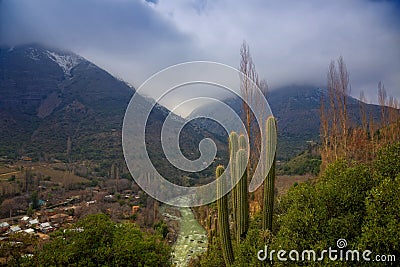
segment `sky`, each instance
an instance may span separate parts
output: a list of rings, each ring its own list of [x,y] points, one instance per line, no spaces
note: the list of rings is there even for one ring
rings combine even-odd
[[[326,86],[328,66],[331,61],[343,57],[350,75],[351,94],[357,98],[363,89],[369,102],[377,102],[377,83],[383,81],[389,95],[400,98],[400,1],[344,0],[327,1],[313,0],[304,1],[288,0],[273,1],[257,0],[240,1],[226,0],[85,0],[0,0],[0,44],[10,46],[28,43],[38,43],[70,50],[84,57],[113,74],[137,87],[153,74],[169,66],[187,61],[200,60],[215,61],[235,67],[239,66],[241,45],[244,40],[248,43],[259,76],[267,81],[270,90],[291,84]]]

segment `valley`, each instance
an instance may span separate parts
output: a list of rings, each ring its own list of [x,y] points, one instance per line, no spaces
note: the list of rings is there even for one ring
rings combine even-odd
[[[224,204],[218,201],[197,208],[177,208],[167,206],[147,195],[136,183],[126,165],[122,149],[122,124],[125,110],[132,96],[136,93],[134,88],[76,54],[35,44],[0,49],[0,61],[0,193],[1,251],[5,256],[0,256],[0,263],[5,264],[28,257],[46,256],[49,263],[53,260],[50,252],[55,248],[60,258],[68,258],[63,252],[80,255],[71,244],[82,242],[82,246],[90,248],[92,243],[78,225],[84,225],[98,234],[97,229],[114,225],[125,229],[136,237],[143,235],[143,242],[149,242],[160,251],[161,263],[171,262],[177,266],[229,266],[226,255],[230,242],[238,264],[247,264],[246,257],[265,242],[277,245],[288,244],[294,245],[288,233],[297,233],[312,226],[324,235],[323,244],[330,244],[329,234],[338,234],[334,229],[318,229],[324,221],[337,220],[346,229],[346,223],[355,224],[360,229],[373,220],[369,205],[376,205],[364,201],[382,186],[384,180],[377,172],[391,177],[389,183],[396,183],[396,164],[388,173],[380,164],[397,157],[398,109],[364,103],[352,97],[348,97],[347,109],[349,132],[326,135],[330,142],[321,143],[321,126],[334,124],[321,119],[321,102],[329,107],[329,92],[316,86],[295,85],[277,88],[266,94],[276,120],[277,134],[277,150],[273,160],[274,173],[268,176],[272,185],[267,194],[276,210],[268,213],[275,226],[266,229],[264,207],[268,207],[264,198],[266,188],[260,187],[256,192],[238,197],[230,193],[224,196]],[[180,133],[180,147],[182,154],[193,160],[200,156],[198,145],[203,138],[211,138],[217,146],[218,152],[210,166],[200,172],[186,172],[173,167],[165,156],[161,142],[161,130],[166,117],[170,114],[177,122],[185,122],[199,114],[208,115],[219,112],[219,105],[207,105],[194,110],[187,118],[182,118],[157,104],[152,110],[145,125],[146,145],[150,159],[158,171],[172,183],[183,186],[198,186],[216,180],[216,166],[226,166],[232,155],[227,133],[213,121],[206,119],[195,119],[186,124]],[[355,218],[343,208],[344,219],[332,205],[340,196],[341,192],[364,213]],[[126,247],[133,251],[136,247],[116,231],[112,241],[114,254]],[[236,98],[223,99],[236,113],[242,114],[242,102]],[[337,230],[341,234],[365,247],[366,237]],[[140,95],[142,108],[152,105],[153,100]],[[351,196],[352,189],[347,180],[359,186],[357,195]],[[377,184],[364,180],[372,172]],[[15,243],[22,244],[16,255],[12,254]],[[151,250],[142,255],[146,260],[153,255]],[[359,110],[363,108],[368,117],[368,124]],[[139,159],[134,167],[140,170],[142,164]],[[249,208],[239,210],[239,201]],[[63,236],[66,243],[60,243],[58,236]],[[222,217],[226,219],[225,225],[217,220]],[[321,219],[315,226],[312,217]],[[299,210],[307,210],[307,214],[297,214]],[[237,234],[238,229],[244,230],[241,236]],[[306,234],[298,234],[300,241]],[[381,117],[387,111],[387,120]],[[308,243],[319,242],[310,238]],[[344,144],[349,146],[339,151]]]

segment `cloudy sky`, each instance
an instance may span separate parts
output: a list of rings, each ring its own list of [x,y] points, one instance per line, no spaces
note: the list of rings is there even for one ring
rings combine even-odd
[[[370,101],[376,102],[377,83],[382,80],[389,94],[400,98],[400,5],[398,1],[346,0],[325,1],[315,0],[304,1],[288,0],[273,1],[257,0],[240,1],[224,0],[155,0],[151,1],[137,0],[0,0],[0,44],[10,45],[37,42],[52,46],[68,49],[85,57],[96,64],[137,87],[151,75],[173,64],[195,60],[207,60],[219,62],[235,67],[239,66],[239,50],[243,40],[247,41],[260,76],[266,79],[271,90],[289,84],[311,84],[325,87],[327,69],[331,60],[343,56],[349,70],[352,94],[357,97],[362,89]]]

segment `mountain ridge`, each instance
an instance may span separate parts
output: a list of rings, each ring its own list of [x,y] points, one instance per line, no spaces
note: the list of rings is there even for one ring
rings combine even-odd
[[[56,159],[64,161],[89,160],[96,160],[110,166],[115,161],[125,166],[122,151],[121,132],[124,115],[129,102],[135,91],[131,86],[81,57],[72,53],[40,46],[25,45],[12,48],[1,47],[0,52],[0,133],[2,137],[0,141],[0,157],[10,157],[15,159],[27,156],[37,160],[45,160]],[[160,141],[160,134],[162,123],[171,112],[162,106],[155,105],[150,114],[146,126],[146,142],[149,147],[150,157],[154,164],[160,168],[164,175],[176,181],[178,176],[191,175],[179,171],[175,168],[170,166],[163,153]],[[181,133],[181,147],[183,155],[189,155],[193,158],[199,157],[198,144],[206,136],[211,134],[203,129],[199,129],[189,124]],[[147,98],[139,95],[141,105],[149,106],[155,103]],[[210,166],[203,174],[212,176],[213,170]],[[224,144],[217,141],[217,145],[224,151]],[[172,114],[178,120],[184,120],[178,116]]]
[[[310,142],[319,142],[320,126],[320,102],[322,94],[326,96],[326,90],[316,86],[308,85],[290,85],[269,91],[267,95],[267,99],[273,114],[277,119],[278,127],[278,147],[277,154],[279,159],[286,160],[295,156],[306,150]],[[350,121],[355,125],[359,125],[361,120],[359,112],[360,106],[360,101],[350,96],[348,98],[348,108]],[[218,112],[218,107],[212,104],[193,110],[188,119],[194,118],[199,114],[210,116]],[[224,99],[223,102],[232,108],[236,113],[240,114],[242,109],[242,104],[239,97]],[[367,112],[372,114],[376,122],[379,118],[380,107],[376,105],[366,104]],[[215,124],[209,120],[204,119],[196,121],[198,124],[209,129],[218,129]],[[218,135],[226,137],[226,135],[220,131],[214,132]]]

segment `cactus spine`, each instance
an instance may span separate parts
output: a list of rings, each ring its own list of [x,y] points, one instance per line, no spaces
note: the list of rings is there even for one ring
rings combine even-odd
[[[223,254],[226,265],[229,266],[233,264],[234,258],[233,250],[230,237],[228,208],[227,195],[222,196],[224,189],[224,184],[222,176],[224,172],[224,167],[220,165],[216,168],[217,190],[217,198],[218,220],[218,229],[220,234],[221,244]]]
[[[237,160],[236,167],[236,171],[238,175],[242,173],[242,177],[239,181],[237,188],[237,216],[236,214],[237,220],[237,228],[236,235],[237,243],[240,243],[243,238],[245,238],[248,229],[249,219],[248,206],[247,173],[246,171],[247,167],[247,151],[244,149],[239,149],[237,153],[236,160]]]
[[[262,222],[263,226],[263,230],[267,230],[272,231],[273,206],[274,204],[274,191],[276,156],[276,152],[274,153],[272,152],[276,149],[277,141],[276,121],[274,117],[270,116],[266,122],[266,156],[266,166],[271,166],[267,176],[264,182],[263,199],[263,212],[262,216],[263,220]]]
[[[238,136],[236,132],[231,132],[229,136],[229,141],[230,163],[230,168],[231,182],[233,187],[231,191],[232,209],[233,225],[233,229],[235,233],[236,231],[236,224],[237,196],[237,188],[236,184],[239,179],[236,174],[236,154],[238,150]]]

